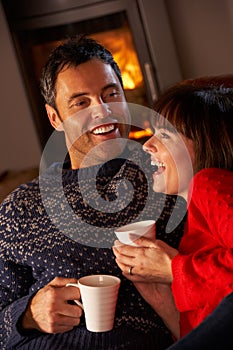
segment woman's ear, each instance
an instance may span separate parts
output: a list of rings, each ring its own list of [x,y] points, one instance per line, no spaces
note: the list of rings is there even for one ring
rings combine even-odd
[[[63,131],[63,126],[62,121],[59,116],[57,112],[53,107],[48,104],[45,105],[45,106],[49,120],[54,129],[56,129],[58,131]]]

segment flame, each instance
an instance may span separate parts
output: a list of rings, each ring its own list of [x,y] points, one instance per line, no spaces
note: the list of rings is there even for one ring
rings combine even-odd
[[[143,84],[143,78],[138,59],[131,34],[129,28],[126,26],[117,29],[105,32],[94,34],[91,36],[93,37],[107,48],[111,52],[121,71],[124,87],[124,89],[128,90],[132,90],[139,87]]]
[[[148,138],[152,136],[153,134],[150,129],[146,129],[144,130],[134,131],[130,131],[129,136],[130,139],[140,139],[145,137],[149,137]]]

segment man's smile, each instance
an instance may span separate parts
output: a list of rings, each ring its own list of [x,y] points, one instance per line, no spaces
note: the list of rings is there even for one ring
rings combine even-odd
[[[117,124],[112,123],[110,124],[102,125],[98,126],[91,130],[91,133],[95,135],[104,135],[112,132],[116,130],[117,128]]]

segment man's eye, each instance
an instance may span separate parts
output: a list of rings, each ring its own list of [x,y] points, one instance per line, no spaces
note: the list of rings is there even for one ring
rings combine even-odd
[[[77,106],[78,107],[83,106],[88,103],[87,102],[86,100],[78,100],[80,101],[75,101],[73,104],[73,106]]]
[[[115,91],[111,91],[104,94],[103,98],[105,101],[109,99],[113,99],[118,97],[122,95],[121,94],[119,91],[113,90]]]

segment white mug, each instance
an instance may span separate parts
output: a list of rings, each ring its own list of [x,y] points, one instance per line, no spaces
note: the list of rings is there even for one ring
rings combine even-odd
[[[85,317],[86,325],[88,330],[94,332],[103,332],[111,330],[113,328],[115,315],[116,306],[118,295],[118,293],[121,281],[118,277],[110,275],[88,275],[90,276],[85,276],[79,279],[78,283],[69,283],[65,286],[70,286],[79,287],[82,301],[81,303],[79,300],[74,300],[76,304],[83,308]]]

